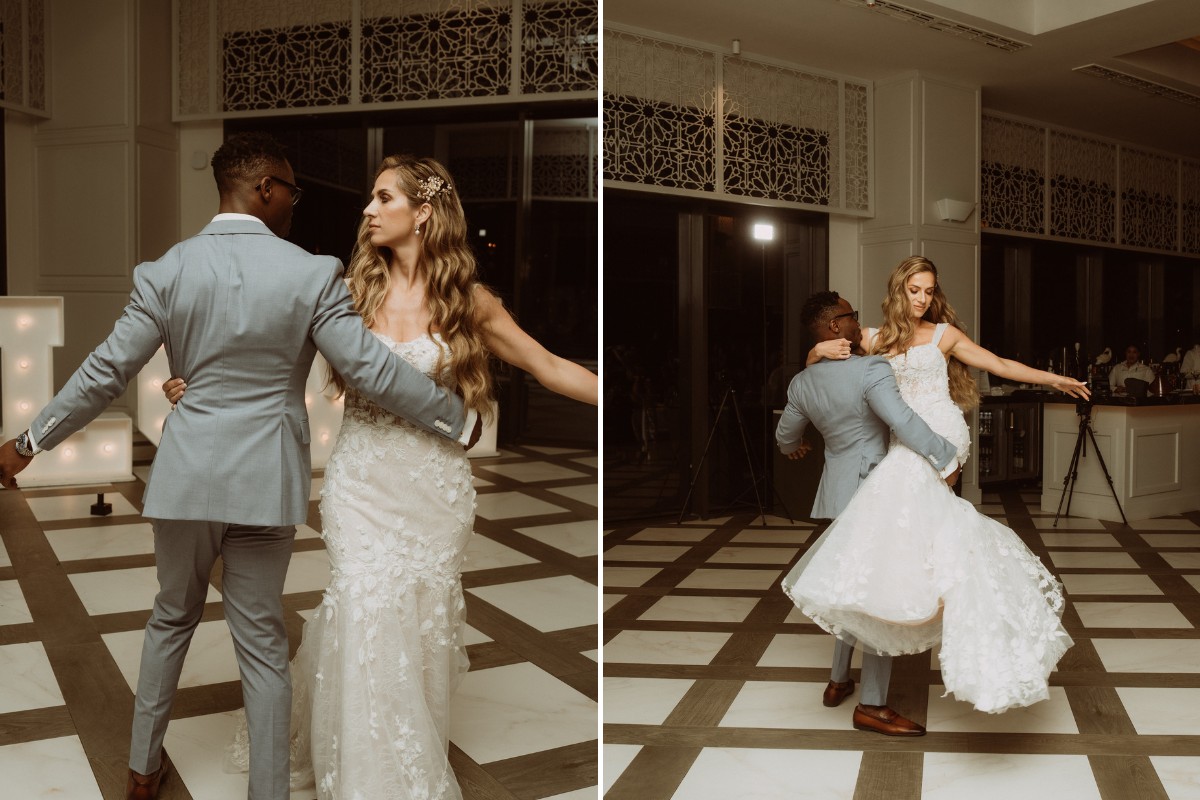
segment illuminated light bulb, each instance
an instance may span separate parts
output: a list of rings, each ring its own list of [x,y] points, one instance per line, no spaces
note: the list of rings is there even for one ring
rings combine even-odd
[[[107,443],[102,448],[105,453],[110,454],[114,452],[115,449],[112,443]]]
[[[151,382],[151,386],[155,389],[161,390],[163,383],[163,381],[159,379],[153,379]]]
[[[64,459],[73,459],[75,452],[73,448],[68,447],[63,450],[63,455]]]
[[[24,329],[30,327],[33,323],[33,319],[27,316],[18,317],[17,324],[19,328]]]
[[[328,432],[322,432],[320,438],[322,443],[327,443],[330,437]]]
[[[30,361],[27,359],[20,359],[18,362],[18,367],[24,370],[30,368]]]
[[[28,411],[30,408],[30,403],[27,401],[19,401],[18,406],[19,410],[24,411]]]

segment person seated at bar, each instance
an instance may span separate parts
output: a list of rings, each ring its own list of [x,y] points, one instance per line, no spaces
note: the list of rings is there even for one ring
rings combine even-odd
[[[1155,376],[1153,370],[1148,366],[1140,362],[1140,350],[1137,345],[1131,344],[1126,348],[1125,361],[1114,366],[1109,375],[1109,381],[1114,393],[1122,394],[1126,392],[1125,383],[1126,378],[1136,378],[1151,383]]]

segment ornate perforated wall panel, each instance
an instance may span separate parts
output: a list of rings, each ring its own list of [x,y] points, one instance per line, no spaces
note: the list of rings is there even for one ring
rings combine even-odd
[[[1179,159],[1123,147],[1121,155],[1121,221],[1122,243],[1133,246],[1176,250],[1179,229],[1178,218]]]
[[[596,130],[587,128],[572,128],[560,129],[551,128],[547,129],[535,129],[531,167],[532,181],[532,195],[536,198],[569,198],[596,199],[595,146]]]
[[[1150,152],[1074,131],[1051,128],[1038,123],[984,114],[982,129],[982,220],[987,227],[1001,231],[1058,237],[1072,240],[1169,252],[1200,253],[1200,164],[1169,155]]]
[[[1181,237],[1180,248],[1184,253],[1200,254],[1200,163],[1184,160],[1181,164],[1181,204]]]
[[[982,153],[981,176],[981,221],[987,226],[1021,232],[1041,232],[1044,226],[1045,204],[1045,147],[1044,132],[1039,128],[1013,121],[985,116],[982,121],[981,144]]]
[[[726,198],[756,198],[784,204],[861,213],[870,211],[870,87],[864,82],[722,54],[686,43],[670,42],[632,31],[606,28],[604,70],[604,178],[613,184],[650,191],[695,193]]]
[[[508,200],[516,198],[518,183],[517,149],[519,145],[516,129],[511,126],[493,128],[471,129],[450,132],[447,138],[447,166],[457,183],[460,197],[465,200]]]
[[[44,0],[0,0],[0,107],[14,109],[46,117],[46,75],[45,30],[46,20]]]
[[[176,0],[177,57],[175,113],[177,119],[229,117],[277,109],[328,111],[477,102],[594,97],[597,89],[598,17],[597,0],[300,0],[284,3],[267,0]]]
[[[1116,242],[1116,210],[1117,148],[1112,144],[1061,131],[1049,131],[1050,193],[1050,231],[1052,235],[1107,243]]]

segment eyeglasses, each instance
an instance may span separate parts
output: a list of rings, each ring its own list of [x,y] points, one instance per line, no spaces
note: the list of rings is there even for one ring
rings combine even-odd
[[[276,176],[269,175],[268,178],[284,186],[290,190],[292,205],[294,206],[298,204],[303,194],[303,189],[291,183]],[[253,188],[258,191],[261,188],[262,184],[261,182]]]
[[[831,317],[830,322],[838,319],[842,317],[851,317],[857,322],[859,319],[859,313],[856,309],[856,311],[839,314]]]

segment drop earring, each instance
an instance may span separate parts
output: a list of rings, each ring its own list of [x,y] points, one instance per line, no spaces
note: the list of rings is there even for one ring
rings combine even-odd
[[[419,236],[421,232],[420,225],[420,223],[416,223],[415,227],[414,228],[414,234]]]

